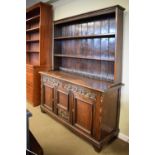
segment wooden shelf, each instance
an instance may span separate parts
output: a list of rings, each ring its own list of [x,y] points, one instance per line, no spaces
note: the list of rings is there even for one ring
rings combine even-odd
[[[40,105],[41,101],[41,89],[40,84],[41,86],[40,75],[37,73],[40,71],[44,71],[51,70],[52,62],[51,56],[52,52],[51,53],[52,45],[52,32],[53,18],[52,5],[51,5],[41,2],[35,4],[29,8],[26,9],[26,22],[25,20],[26,26],[26,75],[27,73],[26,80],[26,84],[27,88],[26,93],[26,100],[34,106]]]
[[[39,29],[39,27],[34,27],[36,28],[27,29],[26,32],[31,32],[40,30]]]
[[[80,56],[72,55],[58,54],[54,54],[55,57],[64,57],[73,58],[84,59],[97,60],[111,61],[115,61],[115,59],[113,58],[109,58],[111,59],[107,58],[96,57],[90,56]]]
[[[29,63],[27,63],[26,66],[28,68],[41,68],[40,65],[36,65]]]
[[[39,51],[35,50],[26,50],[27,53],[39,53]]]
[[[32,40],[27,40],[25,41],[29,43],[30,41],[30,43],[33,42],[39,42],[39,39],[36,39]]]
[[[78,36],[66,36],[56,37],[53,39],[57,40],[70,39],[78,39],[91,38],[98,38],[111,37],[115,37],[115,33],[110,33],[112,34],[104,34],[96,35],[92,35]]]
[[[40,15],[35,15],[37,16],[34,16],[30,18],[27,19],[26,22],[29,22],[40,18]]]
[[[35,65],[28,63],[26,63],[26,67],[33,68]],[[38,66],[38,65],[37,64],[37,66]]]

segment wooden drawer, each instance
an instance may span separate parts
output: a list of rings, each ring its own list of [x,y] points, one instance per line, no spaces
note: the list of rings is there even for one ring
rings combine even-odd
[[[28,101],[33,103],[34,102],[33,95],[29,93],[27,95],[27,99]]]
[[[65,110],[61,108],[58,108],[58,116],[64,120],[68,122],[69,122],[69,113]]]
[[[27,74],[29,71],[29,73],[33,73],[34,70],[32,66],[30,67],[27,66],[26,69]]]
[[[26,85],[27,90],[34,92],[33,91],[33,86],[31,85]]]
[[[32,87],[28,85],[26,87],[26,91],[27,99],[29,102],[33,102],[34,96],[33,91],[33,87]]]
[[[27,86],[26,89],[27,94],[33,94],[33,87],[29,86]]]
[[[26,86],[33,87],[34,85],[33,80],[31,81],[26,81]]]
[[[31,72],[27,72],[26,75],[26,81],[33,81],[34,77],[33,73]]]
[[[38,72],[42,70],[47,70],[47,68],[36,66],[27,65],[26,70],[26,79],[27,99],[33,106],[35,106],[39,105],[41,101],[40,102],[41,94],[40,90],[41,88],[41,83],[40,74]]]

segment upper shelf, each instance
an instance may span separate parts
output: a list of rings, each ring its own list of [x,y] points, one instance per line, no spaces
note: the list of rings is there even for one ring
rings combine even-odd
[[[40,18],[40,15],[35,15],[37,16],[34,16],[30,18],[29,17],[26,21],[27,23]]]
[[[59,54],[54,54],[55,57],[60,57],[73,58],[84,59],[97,60],[109,61],[113,61],[112,62],[116,60],[114,58],[110,58],[98,57],[88,56],[84,56],[80,55],[82,56],[78,55],[80,56],[73,55]]]
[[[111,37],[115,37],[115,33],[110,33],[106,34],[102,34],[96,35],[91,35],[77,36],[66,36],[56,37],[53,39],[58,40],[71,39],[77,39],[90,38],[102,38]]]
[[[39,39],[35,39],[31,40],[26,40],[27,43],[35,42],[39,42]]]
[[[27,53],[39,53],[39,50],[26,50]]]
[[[34,27],[36,28],[27,29],[26,32],[31,32],[40,30],[39,29],[39,27]]]

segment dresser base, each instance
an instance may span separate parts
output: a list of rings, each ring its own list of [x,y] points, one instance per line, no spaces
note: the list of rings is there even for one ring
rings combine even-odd
[[[100,152],[105,146],[113,141],[117,138],[119,131],[119,129],[112,132],[110,134],[100,141],[98,141],[93,138],[82,132],[78,129],[65,121],[52,112],[47,108],[42,105],[40,105],[41,112],[43,113],[47,113],[48,115],[64,125],[66,127],[75,134],[77,135],[91,144],[92,144],[96,152]]]

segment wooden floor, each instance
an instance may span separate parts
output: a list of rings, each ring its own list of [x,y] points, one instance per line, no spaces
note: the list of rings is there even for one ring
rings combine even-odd
[[[88,143],[71,132],[62,125],[54,120],[46,114],[41,113],[40,108],[39,106],[35,107],[33,107],[29,104],[27,104],[27,107],[32,114],[33,115],[30,119],[30,129],[33,134],[43,149],[44,153],[44,155],[128,155],[129,153],[129,144],[122,141],[118,139],[113,142],[109,145],[104,148],[100,153],[95,152],[94,148]]]

